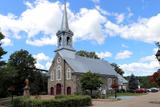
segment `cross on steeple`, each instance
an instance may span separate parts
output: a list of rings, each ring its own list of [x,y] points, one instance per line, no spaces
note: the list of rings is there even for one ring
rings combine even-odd
[[[56,33],[58,34],[56,34],[58,38],[58,43],[57,41],[58,45],[58,49],[55,51],[58,51],[63,49],[72,50],[70,51],[75,51],[72,46],[72,40],[73,32],[69,29],[68,18],[67,13],[66,0],[64,0],[64,7],[62,21],[61,27],[60,30]]]

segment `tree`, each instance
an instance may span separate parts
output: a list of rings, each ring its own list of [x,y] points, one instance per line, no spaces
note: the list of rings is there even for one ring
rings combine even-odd
[[[151,77],[151,81],[154,83],[156,83],[160,88],[160,68],[158,71],[154,73]]]
[[[8,70],[10,67],[10,73],[12,70],[12,75],[13,75],[12,77],[14,81],[13,83],[16,88],[16,93],[21,95],[22,93],[23,95],[24,82],[26,78],[28,78],[30,82],[29,81],[30,85],[30,93],[33,94],[40,94],[40,92],[47,92],[47,78],[48,78],[46,74],[41,72],[38,68],[37,70],[35,66],[36,61],[28,51],[26,50],[20,49],[22,50],[17,51],[12,54],[11,55],[8,62],[7,67]]]
[[[124,73],[124,71],[120,68],[121,67],[116,64],[117,63],[112,63],[111,65],[118,74],[123,75]]]
[[[2,43],[1,40],[4,39],[4,35],[0,32],[0,69],[5,63],[5,62],[1,60],[3,55],[7,54],[6,53],[3,49],[2,47]]]
[[[133,91],[138,88],[139,82],[137,78],[132,74],[129,79],[128,86],[129,90],[132,91]]]
[[[90,72],[87,72],[83,74],[82,75],[80,79],[81,87],[82,89],[86,91],[86,90],[90,90],[90,94],[92,97],[92,91],[95,90],[96,90],[101,87],[102,83],[102,81],[100,77],[96,74],[89,71]]]
[[[90,58],[99,59],[100,59],[98,56],[98,54],[97,56],[95,52],[89,52],[81,50],[82,51],[77,51],[76,54],[77,55]]]

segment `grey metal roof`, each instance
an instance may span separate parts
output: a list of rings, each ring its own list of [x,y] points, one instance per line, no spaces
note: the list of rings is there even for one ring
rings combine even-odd
[[[118,79],[118,83],[121,84],[127,84],[128,82],[126,79],[119,74],[117,74]]]
[[[57,52],[62,56],[62,58],[66,60],[66,61],[72,68],[75,72],[78,72],[83,73],[89,71],[96,73],[107,75],[110,75],[117,76],[117,74],[110,64],[106,61],[98,59],[95,59],[83,57],[76,55],[75,56],[75,52],[66,50],[62,50]]]

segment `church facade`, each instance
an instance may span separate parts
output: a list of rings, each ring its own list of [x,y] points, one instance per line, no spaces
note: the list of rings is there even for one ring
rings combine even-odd
[[[52,64],[49,70],[48,87],[48,94],[53,95],[68,95],[76,93],[81,92],[80,79],[81,74],[86,73],[84,72],[90,71],[100,75],[101,76],[103,80],[103,84],[101,88],[101,90],[105,91],[105,92],[111,89],[112,81],[118,80],[117,79],[117,74],[109,63],[106,61],[98,59],[93,59],[80,56],[76,55],[76,50],[73,48],[72,43],[73,32],[69,29],[68,21],[67,17],[66,4],[64,6],[64,11],[63,15],[61,29],[57,32],[56,36],[57,35],[58,45],[57,49],[55,51],[55,56],[52,62]]]

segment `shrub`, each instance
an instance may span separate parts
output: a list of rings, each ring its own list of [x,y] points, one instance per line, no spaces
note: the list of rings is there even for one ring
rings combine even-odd
[[[87,106],[91,105],[91,97],[87,96],[76,96],[70,95],[72,96],[56,96],[55,99],[46,100],[36,99],[32,99],[28,97],[18,97],[13,100],[13,107],[76,107]]]

